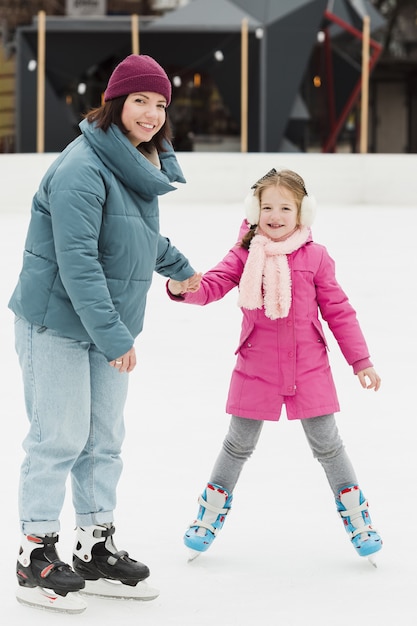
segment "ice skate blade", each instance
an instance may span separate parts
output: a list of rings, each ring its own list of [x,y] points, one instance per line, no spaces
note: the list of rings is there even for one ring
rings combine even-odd
[[[159,591],[155,588],[150,587],[146,581],[139,581],[136,586],[131,586],[123,584],[118,581],[114,581],[105,579],[100,579],[96,581],[85,581],[85,588],[80,592],[84,595],[116,599],[124,599],[144,601],[153,600],[159,596]]]
[[[19,586],[16,595],[16,599],[20,604],[34,608],[63,613],[72,613],[70,614],[82,613],[87,608],[87,604],[78,592],[70,592],[65,597],[58,595],[53,591],[45,588],[37,587],[31,588]]]
[[[201,551],[193,550],[194,549],[189,549],[188,552],[188,562],[191,562],[197,559],[202,553]]]

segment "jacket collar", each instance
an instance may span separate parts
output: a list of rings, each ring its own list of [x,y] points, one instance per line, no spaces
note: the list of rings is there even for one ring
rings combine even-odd
[[[165,152],[159,154],[161,169],[157,168],[130,143],[117,126],[113,125],[105,132],[97,128],[95,124],[90,124],[85,118],[79,126],[84,137],[101,160],[123,184],[144,197],[152,198],[156,195],[162,195],[177,188],[170,183],[177,182],[186,182],[171,145],[167,143]]]

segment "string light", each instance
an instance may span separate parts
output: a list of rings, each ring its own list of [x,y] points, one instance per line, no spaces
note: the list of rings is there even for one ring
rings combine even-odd
[[[218,62],[222,62],[225,58],[225,53],[222,51],[226,48],[228,52],[232,46],[233,49],[240,46],[239,39],[235,34],[226,37],[221,43],[223,50],[219,48],[216,48],[206,53],[199,58],[194,60],[191,64],[183,68],[180,73],[176,74],[172,79],[174,86],[181,86],[182,80],[191,70],[196,69],[207,63],[209,60],[214,58]],[[262,33],[258,37],[263,35],[263,31],[261,28]]]

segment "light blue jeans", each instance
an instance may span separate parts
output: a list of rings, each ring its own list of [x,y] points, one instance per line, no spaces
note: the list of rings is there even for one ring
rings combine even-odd
[[[15,318],[15,343],[22,371],[26,409],[31,427],[22,444],[26,454],[21,469],[19,492],[19,514],[23,534],[57,532],[60,528],[59,520],[65,496],[67,478],[71,474],[72,496],[77,526],[108,523],[113,521],[113,513],[116,503],[116,488],[122,469],[121,448],[125,433],[123,412],[128,389],[128,374],[119,372],[109,365],[105,357],[92,343],[73,340],[62,336],[50,329],[28,323],[25,319]]]

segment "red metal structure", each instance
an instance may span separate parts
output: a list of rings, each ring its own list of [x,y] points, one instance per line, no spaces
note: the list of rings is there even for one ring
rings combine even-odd
[[[322,152],[326,153],[333,152],[338,136],[342,129],[351,110],[359,98],[361,93],[361,79],[358,80],[337,119],[334,100],[334,80],[332,64],[332,58],[331,41],[326,28],[325,51],[326,58],[327,86],[328,86],[327,93],[330,129],[330,133],[325,142],[322,148]],[[324,18],[327,22],[335,24],[362,42],[363,36],[362,32],[352,26],[330,11],[326,10],[324,14]],[[371,72],[378,60],[382,52],[382,46],[371,38],[370,43],[371,52],[369,63],[369,71]]]

